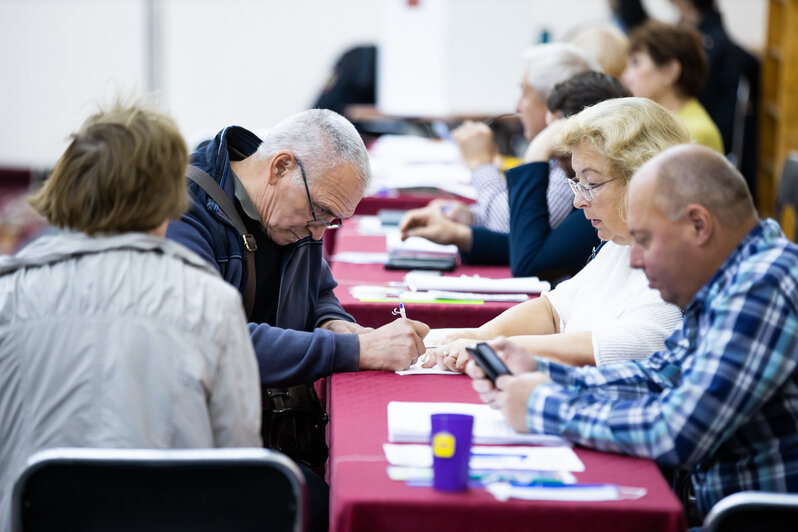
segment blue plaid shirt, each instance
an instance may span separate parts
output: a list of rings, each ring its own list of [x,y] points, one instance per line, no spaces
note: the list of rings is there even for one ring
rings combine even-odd
[[[527,426],[532,433],[562,434],[567,439],[592,448],[651,458],[663,465],[690,467],[699,510],[703,515],[724,496],[743,490],[798,492],[798,335],[798,247],[788,241],[774,220],[760,221],[686,308],[683,327],[666,340],[665,349],[644,360],[622,362],[601,367],[571,368],[540,359],[540,367],[553,381],[536,387],[527,402]]]

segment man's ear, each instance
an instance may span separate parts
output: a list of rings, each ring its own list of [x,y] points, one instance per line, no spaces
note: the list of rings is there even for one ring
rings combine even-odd
[[[706,208],[699,204],[689,204],[686,209],[684,216],[689,226],[691,234],[697,244],[702,245],[706,244],[711,238],[714,232],[714,220]]]
[[[296,165],[295,159],[293,155],[290,151],[284,150],[276,153],[270,160],[268,170],[268,181],[270,185],[275,185],[279,179],[286,176]]]

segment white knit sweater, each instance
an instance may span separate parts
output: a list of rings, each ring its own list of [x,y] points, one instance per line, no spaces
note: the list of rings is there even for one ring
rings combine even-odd
[[[593,348],[596,366],[631,359],[641,359],[664,347],[664,341],[682,322],[682,313],[676,306],[664,302],[657,291],[649,288],[647,280],[642,270],[635,270],[630,267],[630,247],[607,242],[592,261],[574,277],[561,283],[546,295],[560,317],[560,332],[591,331]]]

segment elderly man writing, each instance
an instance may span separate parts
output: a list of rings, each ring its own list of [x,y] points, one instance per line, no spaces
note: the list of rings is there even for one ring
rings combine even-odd
[[[798,247],[787,240],[773,220],[759,221],[744,179],[722,156],[705,147],[685,145],[668,149],[642,166],[631,182],[629,193],[628,224],[632,238],[631,265],[644,270],[652,287],[659,289],[663,298],[685,310],[683,326],[666,341],[666,348],[645,360],[628,361],[596,368],[572,368],[529,357],[528,353],[500,338],[492,344],[515,373],[533,372],[497,379],[498,392],[471,361],[467,369],[483,399],[501,408],[515,430],[559,434],[584,446],[655,459],[660,465],[689,468],[701,516],[724,496],[741,490],[798,491],[798,342],[795,332],[798,325]]]
[[[263,141],[242,127],[228,127],[191,156],[191,165],[207,172],[231,199],[257,246],[254,252],[257,283],[253,305],[249,313],[250,330],[260,368],[261,383],[266,386],[285,386],[311,382],[335,372],[363,369],[405,370],[424,350],[423,339],[429,328],[418,322],[401,318],[375,331],[361,327],[342,308],[332,291],[336,284],[322,255],[321,238],[327,228],[352,215],[371,178],[367,152],[354,127],[340,115],[327,110],[311,110],[294,115],[273,128]],[[206,191],[193,182],[189,187],[191,200],[190,212],[168,226],[167,236],[188,246],[215,265],[227,281],[245,294],[247,275],[246,250],[240,234]]]

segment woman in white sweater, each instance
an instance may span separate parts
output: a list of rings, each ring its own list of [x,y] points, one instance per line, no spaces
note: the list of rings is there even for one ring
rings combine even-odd
[[[684,126],[665,109],[652,101],[640,98],[622,98],[603,102],[588,108],[569,119],[552,122],[531,144],[525,157],[526,162],[549,159],[556,145],[570,153],[576,178],[570,182],[574,193],[574,206],[583,210],[603,242],[592,260],[577,274],[541,297],[515,306],[477,329],[465,329],[449,336],[446,344],[428,352],[426,366],[435,364],[462,372],[468,359],[465,347],[477,340],[488,340],[500,335],[510,337],[533,354],[571,365],[601,365],[621,360],[643,358],[663,347],[664,341],[681,322],[681,312],[674,306],[664,302],[657,291],[650,288],[643,271],[631,269],[629,262],[631,238],[625,223],[627,186],[634,172],[646,161],[669,146],[688,142],[688,134]]]

